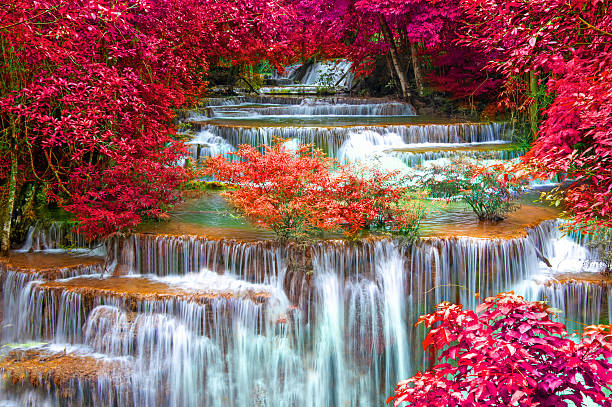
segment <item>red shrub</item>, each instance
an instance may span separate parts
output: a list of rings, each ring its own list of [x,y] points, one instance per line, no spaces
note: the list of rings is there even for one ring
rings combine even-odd
[[[277,141],[271,146],[262,145],[258,148],[243,144],[234,155],[240,159],[236,163],[222,156],[212,158],[207,161],[207,171],[221,181],[231,183],[235,189],[226,192],[225,196],[243,213],[261,226],[270,228],[282,239],[301,237],[317,231],[342,229],[352,237],[365,228],[374,227],[385,229],[407,230],[407,222],[411,219],[400,201],[404,198],[407,189],[397,184],[396,173],[386,173],[352,167],[339,167],[336,172],[331,172],[334,161],[324,156],[322,152],[307,145],[299,145],[296,151],[288,150],[281,141]]]
[[[612,390],[612,326],[591,326],[584,329],[581,342],[576,342],[568,335],[563,324],[552,321],[548,307],[540,302],[529,302],[512,293],[502,293],[497,296],[488,298],[473,311],[463,309],[461,305],[441,303],[436,312],[419,317],[418,323],[431,328],[422,346],[432,352],[439,352],[438,363],[430,369],[398,384],[395,394],[387,400],[397,406],[407,403],[411,406],[543,406],[579,406],[589,398],[599,406],[612,406],[612,402],[606,392]]]

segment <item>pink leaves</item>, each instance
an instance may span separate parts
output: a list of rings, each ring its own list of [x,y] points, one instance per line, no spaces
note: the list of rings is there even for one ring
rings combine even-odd
[[[612,13],[603,12],[604,2],[598,1],[565,2],[561,0],[546,0],[515,2],[494,2],[475,0],[463,0],[461,4],[468,18],[470,35],[463,36],[462,41],[482,50],[491,56],[488,67],[505,75],[508,96],[514,98],[507,103],[519,110],[528,108],[533,100],[531,92],[517,85],[516,77],[525,73],[537,73],[542,86],[545,78],[549,76],[547,95],[539,98],[553,102],[541,114],[544,119],[538,132],[538,138],[526,161],[529,166],[541,170],[542,176],[556,172],[575,181],[566,194],[566,203],[577,224],[587,225],[595,221],[611,227],[611,209],[605,203],[610,201],[612,163],[606,154],[612,144],[612,78],[609,67],[612,62]]]
[[[528,41],[528,43],[532,48],[535,47],[537,38],[534,36],[535,37],[531,37]]]
[[[398,384],[395,395],[387,400],[397,406],[406,401],[411,406],[496,406],[519,405],[562,406],[580,405],[587,398],[602,406],[611,406],[612,402],[602,388],[612,389],[612,365],[609,360],[612,348],[612,326],[594,326],[585,328],[581,343],[575,344],[562,325],[551,322],[545,305],[537,302],[528,302],[512,293],[502,293],[497,296],[488,298],[477,308],[478,315],[447,303],[440,304],[435,313],[420,317],[419,322],[431,327],[435,322],[441,325],[430,331],[424,344],[443,351],[439,354],[439,360],[451,359],[454,364],[439,363],[428,370]]]
[[[25,166],[24,178],[43,179],[49,184],[48,195],[78,216],[81,231],[89,237],[104,237],[121,229],[133,227],[144,216],[161,217],[163,210],[178,199],[176,189],[185,178],[184,169],[175,167],[182,150],[180,144],[169,136],[173,131],[170,121],[173,116],[172,108],[183,103],[194,85],[200,86],[185,67],[200,67],[200,61],[190,61],[169,52],[164,38],[154,31],[157,27],[148,24],[149,15],[131,1],[97,0],[82,3],[51,0],[34,3],[26,0],[18,0],[17,8],[7,15],[25,21],[4,32],[14,51],[15,77],[8,78],[12,93],[0,95],[0,105],[29,125],[20,130],[21,141],[28,144],[33,158],[25,156],[19,160],[34,160],[36,178],[31,173],[32,164]],[[161,60],[171,61],[171,68],[157,64]]]

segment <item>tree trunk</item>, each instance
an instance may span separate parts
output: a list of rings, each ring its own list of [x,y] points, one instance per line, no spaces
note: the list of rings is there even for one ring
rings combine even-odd
[[[384,37],[390,45],[390,51],[392,63],[400,85],[402,96],[405,100],[411,96],[410,93],[408,84],[405,73],[402,69],[396,44],[391,31],[385,19],[382,15],[379,15],[380,22]]]
[[[417,54],[415,44],[411,42],[410,44],[411,54],[411,58],[412,62],[416,85],[419,96],[423,96],[423,80],[420,68]]]
[[[10,248],[10,241],[13,211],[16,195],[16,191],[17,165],[15,152],[11,149],[11,168],[9,186],[7,200],[2,221],[2,229],[0,237],[0,254],[7,254]]]
[[[390,77],[392,80],[395,76],[395,75],[390,58],[388,54],[386,54],[385,57],[386,66]]]
[[[537,90],[538,92],[537,78],[534,72],[532,70],[529,74],[529,86],[530,92],[533,102],[529,107],[529,117],[532,136],[535,141],[538,130],[538,111]]]

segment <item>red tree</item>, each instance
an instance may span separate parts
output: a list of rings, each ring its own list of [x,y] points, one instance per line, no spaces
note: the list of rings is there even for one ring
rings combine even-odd
[[[601,406],[612,406],[608,393],[612,390],[612,326],[592,326],[585,328],[580,343],[566,333],[564,325],[551,321],[549,308],[541,302],[529,302],[512,293],[503,293],[486,299],[475,311],[463,310],[462,306],[445,303],[438,305],[436,312],[420,317],[418,322],[431,329],[422,345],[433,352],[440,352],[437,364],[425,372],[399,383],[394,396],[389,398],[397,406],[407,403],[411,406],[551,406],[581,406],[588,399]]]
[[[248,1],[176,0],[153,1],[127,0],[63,1],[59,0],[18,0],[0,4],[0,44],[2,48],[0,71],[0,123],[2,142],[0,146],[0,186],[3,190],[1,251],[8,248],[13,208],[23,186],[29,184],[45,189],[49,198],[75,214],[80,222],[79,229],[90,237],[104,237],[118,230],[134,227],[143,216],[158,217],[178,199],[177,189],[186,178],[185,171],[176,165],[184,148],[174,135],[174,109],[196,100],[205,88],[204,76],[210,64],[247,62],[267,57],[276,62],[282,58],[273,45],[276,40],[282,45],[292,10],[275,0]]]
[[[556,173],[572,181],[565,195],[569,211],[579,224],[588,225],[594,222],[612,227],[612,176],[612,159],[609,154],[612,143],[612,78],[609,68],[612,58],[612,21],[611,4],[608,0],[582,1],[543,0],[524,2],[463,0],[462,5],[466,11],[469,26],[463,41],[496,57],[489,61],[488,67],[504,75],[508,84],[514,87],[522,83],[523,96],[519,104],[527,104],[532,132],[538,138],[524,162],[539,175],[546,176]],[[548,106],[539,102],[543,95],[552,102]]]
[[[342,56],[353,61],[359,74],[367,74],[373,70],[376,59],[380,57],[384,58],[404,97],[410,96],[410,86],[407,73],[412,69],[418,93],[422,93],[423,83],[418,48],[428,49],[437,46],[443,41],[444,35],[457,21],[461,13],[456,1],[424,0],[397,1],[393,0],[347,0],[341,1],[319,0],[300,0],[298,4],[298,13],[305,26],[301,33],[298,26],[294,33],[296,44],[301,44],[303,48],[329,56]]]

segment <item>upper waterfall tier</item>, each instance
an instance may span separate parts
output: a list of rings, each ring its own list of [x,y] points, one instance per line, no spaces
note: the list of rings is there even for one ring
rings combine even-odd
[[[313,89],[316,93],[320,89],[324,89],[328,91],[335,90],[347,90],[351,88],[355,74],[352,70],[352,63],[344,59],[336,59],[338,60],[308,61],[303,64],[296,64],[284,67],[284,72],[282,73],[275,71],[273,75],[263,82],[267,85],[285,85],[277,88],[263,88],[262,92],[291,92],[291,88],[306,88]]]
[[[241,105],[295,105],[293,106],[304,105],[322,104],[329,105],[381,105],[387,103],[395,103],[405,105],[409,105],[404,102],[398,102],[391,99],[383,98],[361,97],[335,96],[302,97],[276,95],[278,96],[263,95],[265,96],[241,96],[217,98],[209,98],[204,100],[203,104],[208,107],[232,106]]]
[[[71,248],[86,248],[94,250],[98,243],[87,241],[84,236],[74,232],[73,228],[74,224],[70,222],[59,221],[48,224],[37,223],[29,228],[26,239],[21,248],[15,251],[24,253],[43,250],[48,251],[57,251],[61,252]]]
[[[273,116],[281,117],[298,116],[412,116],[416,114],[414,107],[408,103],[386,100],[346,98],[305,98],[296,103],[261,103],[237,100],[235,104],[227,103],[218,106],[210,105],[204,112],[207,117],[212,118],[251,118]],[[196,113],[192,113],[192,119],[196,120],[200,116]]]
[[[255,146],[272,144],[275,139],[284,139],[290,149],[298,143],[313,145],[343,163],[359,161],[385,161],[385,167],[412,167],[423,164],[428,161],[459,156],[488,159],[512,159],[523,153],[510,144],[509,127],[504,123],[478,123],[438,116],[416,116],[414,107],[405,102],[374,98],[336,97],[283,97],[257,96],[207,100],[207,107],[189,112],[182,112],[183,129],[190,138],[187,142],[190,158],[197,159],[231,153],[243,144]]]
[[[275,137],[290,140],[305,144],[312,143],[332,157],[338,157],[340,150],[349,148],[349,144],[362,143],[356,147],[377,147],[401,149],[415,143],[461,143],[506,142],[505,125],[501,123],[463,123],[429,124],[405,124],[363,125],[340,127],[320,127],[322,123],[311,126],[277,126],[272,123],[256,123],[212,124],[208,122],[193,123],[198,132],[190,142],[192,157],[197,158],[227,153],[242,144],[254,145],[271,144]]]

